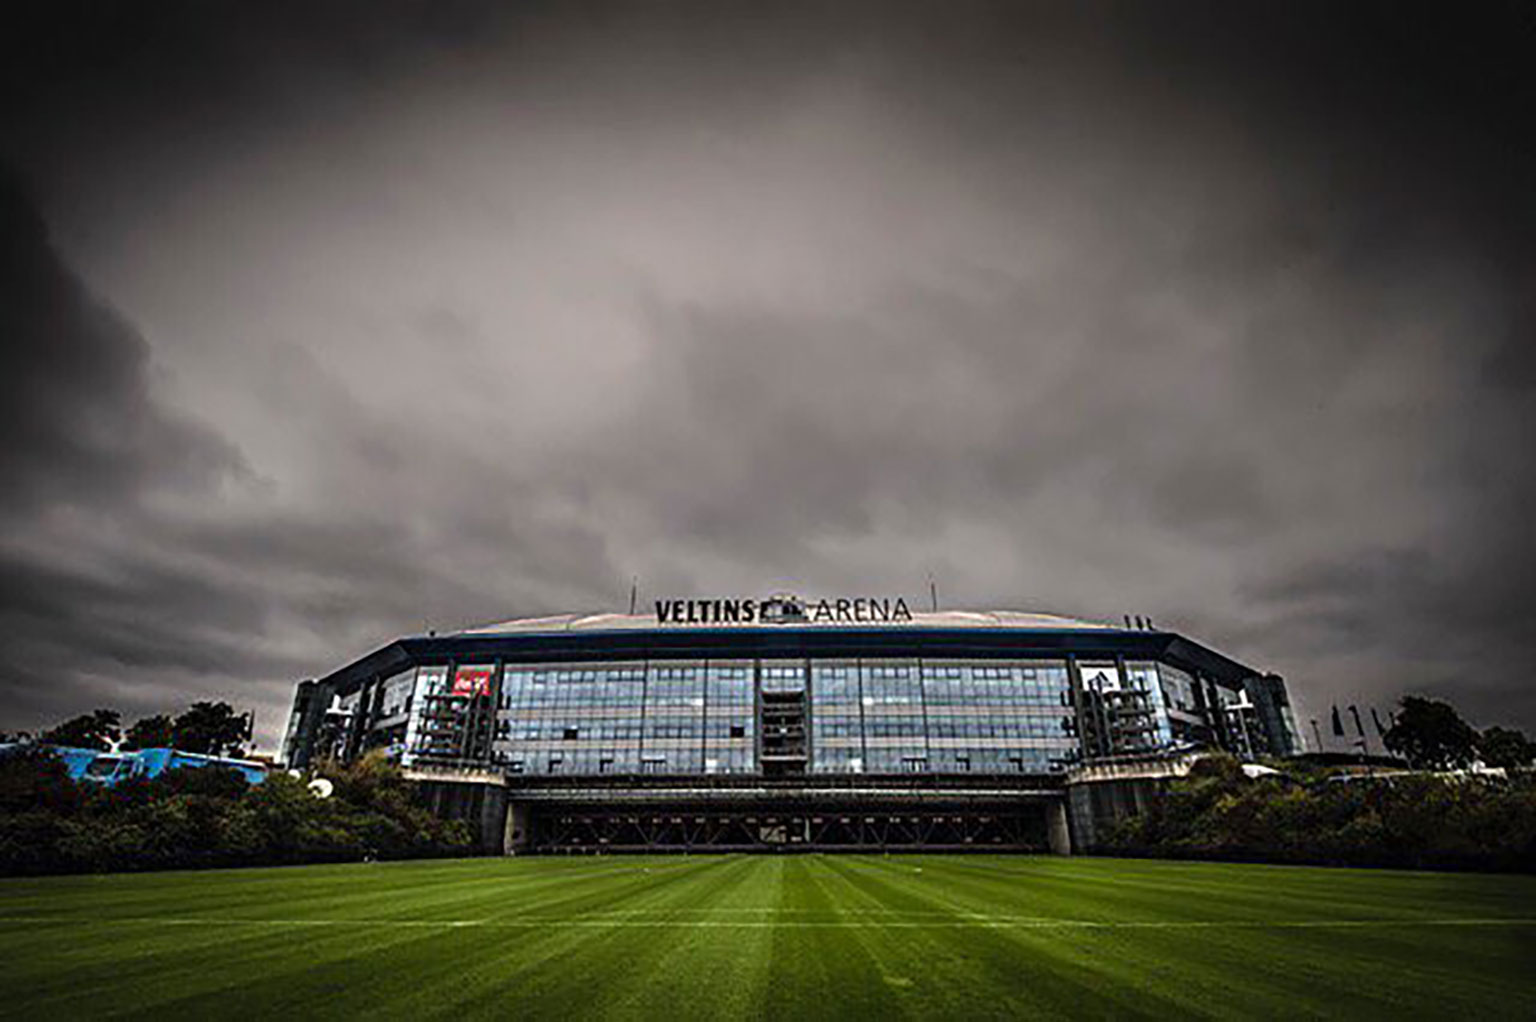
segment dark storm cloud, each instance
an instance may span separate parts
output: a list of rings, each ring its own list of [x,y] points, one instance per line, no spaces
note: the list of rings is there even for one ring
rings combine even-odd
[[[156,711],[211,692],[260,706],[269,741],[294,678],[326,671],[398,633],[527,613],[620,606],[631,573],[658,594],[765,588],[917,593],[932,570],[950,603],[1150,615],[1290,679],[1315,716],[1333,699],[1387,702],[1406,689],[1449,696],[1481,721],[1536,719],[1521,679],[1533,660],[1532,440],[1536,161],[1524,93],[1534,20],[1526,4],[369,4],[41,4],[42,26],[9,39],[7,155],[29,172],[66,269],[25,200],[7,202],[5,464],[0,582],[7,718],[30,725],[98,701]]]
[[[238,450],[209,427],[170,414],[154,396],[147,343],[118,313],[89,293],[51,247],[43,224],[16,178],[6,175],[0,194],[5,249],[0,271],[0,326],[6,341],[0,368],[0,425],[7,440],[0,457],[7,483],[0,505],[0,617],[7,640],[0,652],[0,700],[17,723],[46,722],[91,703],[146,713],[172,708],[210,690],[270,709],[295,678],[317,670],[316,658],[294,648],[293,632],[308,633],[312,641],[357,651],[391,631],[425,629],[433,612],[458,623],[485,612],[485,591],[420,563],[447,534],[468,564],[491,555],[520,573],[526,585],[556,591],[578,579],[612,577],[601,559],[601,545],[560,522],[546,522],[537,540],[509,529],[506,516],[487,515],[470,488],[438,478],[447,507],[428,524],[359,511],[342,521],[308,519],[259,508],[268,481],[256,478]],[[373,432],[379,424],[350,406],[346,428],[329,431],[324,441],[339,448],[333,457],[398,482],[418,465],[444,464],[486,479],[491,468],[396,440],[381,445]],[[299,356],[278,373],[283,399],[296,408],[311,400],[335,410],[346,398]]]
[[[162,614],[176,614],[184,590],[142,575],[108,582],[71,563],[76,547],[48,549],[42,534],[58,521],[95,519],[106,511],[106,529],[137,513],[146,498],[163,491],[182,494],[217,490],[222,481],[247,472],[237,450],[208,429],[167,414],[151,395],[148,345],[116,312],[89,294],[50,247],[44,225],[16,178],[7,173],[0,181],[0,242],[5,246],[0,272],[0,333],[6,341],[0,360],[0,428],[6,439],[0,457],[6,485],[0,507],[7,542],[0,552],[0,618],[5,621],[4,680],[8,703],[71,704],[80,694],[71,690],[72,668],[99,655],[124,662],[207,655],[194,648],[146,650],[141,636],[114,631],[115,622],[94,616],[104,592],[129,605],[144,597]]]
[[[135,494],[154,486],[199,485],[215,475],[243,471],[237,452],[208,430],[174,419],[155,407],[149,393],[149,348],[143,339],[110,308],[90,296],[49,247],[44,223],[13,176],[0,170],[0,331],[6,342],[0,353],[0,432],[8,440],[0,451],[0,469],[8,482],[1,499],[13,512]]]

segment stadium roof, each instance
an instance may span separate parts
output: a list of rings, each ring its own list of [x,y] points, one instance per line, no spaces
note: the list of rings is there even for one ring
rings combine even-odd
[[[1056,631],[1092,630],[1123,630],[1118,626],[1046,613],[1005,610],[948,610],[936,612],[911,612],[911,621],[879,622],[879,628],[940,629],[973,628],[1007,628]],[[514,619],[466,629],[453,634],[467,636],[513,634],[647,630],[663,627],[655,614],[632,615],[608,613],[591,614],[565,614],[542,617]],[[747,624],[708,623],[693,626],[712,629],[781,628],[786,625],[755,622]],[[849,621],[793,621],[793,627],[831,628],[848,627]]]

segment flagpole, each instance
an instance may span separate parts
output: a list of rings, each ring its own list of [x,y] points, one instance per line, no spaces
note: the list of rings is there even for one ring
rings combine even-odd
[[[1364,729],[1357,707],[1352,704],[1349,708],[1357,729],[1365,755],[1370,756],[1368,737]]]

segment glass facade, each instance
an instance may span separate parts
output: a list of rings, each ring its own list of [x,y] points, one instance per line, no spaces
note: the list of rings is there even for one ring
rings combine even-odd
[[[864,724],[863,728],[867,771],[875,773],[922,772],[928,769],[928,748],[920,670],[916,661],[883,661],[865,660],[860,663],[859,676]]]
[[[509,666],[504,669],[498,706],[495,756],[511,773],[563,774],[639,773],[645,769],[641,749],[648,675],[646,666],[629,664],[545,666]]]
[[[1072,724],[1073,714],[1069,673],[1064,663],[1019,661],[967,663],[927,662],[922,669],[930,753],[928,769],[938,772],[1046,772],[1063,769],[1079,745]]]
[[[1206,664],[1132,631],[1049,637],[980,631],[975,644],[956,633],[850,637],[837,630],[822,638],[790,628],[783,632],[706,642],[657,630],[621,644],[609,635],[589,647],[576,636],[534,646],[515,636],[403,639],[379,671],[365,659],[325,680],[300,684],[284,742],[285,756],[298,763],[383,749],[404,764],[541,776],[856,775],[1049,773],[1081,762],[1174,749],[1221,748],[1247,756],[1292,754],[1302,747],[1283,680],[1217,658]]]
[[[752,662],[717,662],[710,662],[705,669],[706,682],[703,727],[703,760],[705,773],[749,773],[755,769],[756,721]]]
[[[641,747],[641,763],[643,772],[662,773],[703,773],[703,751],[705,715],[706,667],[704,663],[653,663],[648,666]]]
[[[821,773],[863,773],[867,762],[865,747],[860,672],[857,661],[819,661],[812,663],[811,770]]]
[[[755,773],[768,760],[803,762],[804,772],[820,774],[977,773],[1051,772],[1066,768],[1078,749],[1068,669],[1064,661],[738,660],[566,665],[507,665],[500,675],[493,760],[511,773],[545,775]],[[1138,687],[1156,674],[1154,665],[1136,665],[1131,677]],[[446,683],[446,669],[424,668],[437,683]],[[1158,734],[1167,740],[1167,717],[1161,714]]]
[[[423,666],[415,669],[405,741],[406,749],[401,761],[408,764],[418,756],[448,758],[457,755],[456,728],[462,726],[462,714],[454,714],[450,690],[448,668],[444,666]]]
[[[1156,749],[1172,744],[1173,736],[1158,664],[1154,662],[1127,663],[1126,678],[1128,688],[1143,697],[1150,712],[1148,719],[1151,726],[1150,743]]]

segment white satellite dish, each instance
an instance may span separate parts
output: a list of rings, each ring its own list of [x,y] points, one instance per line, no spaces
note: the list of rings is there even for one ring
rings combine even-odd
[[[334,785],[330,780],[323,778],[316,778],[308,784],[308,790],[318,798],[323,799],[330,797],[334,790]]]

